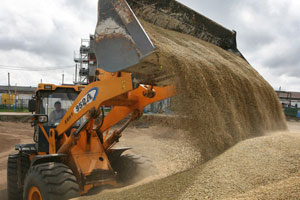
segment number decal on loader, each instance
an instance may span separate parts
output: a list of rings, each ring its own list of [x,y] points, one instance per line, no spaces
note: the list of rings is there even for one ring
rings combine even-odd
[[[95,101],[96,98],[98,93],[98,88],[94,87],[96,88],[92,88],[79,102],[75,107],[74,109],[74,113],[78,113],[79,112],[87,105],[93,101]]]

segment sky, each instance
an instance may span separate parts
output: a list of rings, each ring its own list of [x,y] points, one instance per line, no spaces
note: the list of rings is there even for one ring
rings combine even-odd
[[[65,83],[72,83],[74,79],[74,51],[78,51],[82,38],[88,38],[90,34],[94,33],[97,20],[97,0],[1,0],[0,15],[0,85],[7,85],[8,73],[10,73],[11,85],[34,86],[41,82],[58,84],[62,83],[62,73],[65,78]],[[237,40],[239,49],[254,68],[276,89],[295,91],[300,91],[300,0],[178,0],[182,3],[228,28],[237,31]]]

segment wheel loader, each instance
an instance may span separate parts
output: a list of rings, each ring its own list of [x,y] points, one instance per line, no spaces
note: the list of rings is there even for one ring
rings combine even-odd
[[[95,54],[97,67],[89,70],[94,70],[87,85],[65,85],[39,84],[34,97],[29,105],[30,111],[34,112],[31,123],[34,128],[34,144],[18,144],[15,148],[19,153],[9,156],[7,172],[8,200],[38,200],[67,199],[86,194],[94,187],[107,185],[119,187],[117,179],[118,175],[112,164],[129,148],[113,148],[119,140],[124,130],[131,122],[140,118],[146,105],[174,96],[176,92],[176,86],[171,82],[167,72],[163,70],[156,56],[156,48],[138,20],[141,19],[163,28],[188,34],[232,52],[242,57],[236,46],[236,33],[225,28],[187,7],[173,0],[98,0],[98,20],[93,41],[91,41],[91,52]],[[104,106],[113,108],[106,115],[103,110]],[[116,130],[110,130],[123,121]],[[177,23],[168,23],[173,19]]]

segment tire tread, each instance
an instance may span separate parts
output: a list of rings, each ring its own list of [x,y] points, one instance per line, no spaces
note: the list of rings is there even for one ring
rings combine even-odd
[[[59,163],[49,162],[51,163],[45,163],[34,166],[28,171],[27,176],[25,182],[25,186],[24,197],[27,197],[27,192],[29,189],[27,185],[31,183],[27,181],[32,179],[32,176],[36,176],[41,183],[38,187],[44,187],[45,194],[42,194],[44,200],[51,199],[67,199],[79,196],[79,186],[75,177],[70,169],[66,165]]]
[[[22,177],[21,183],[24,184],[24,180],[27,172],[30,166],[29,156],[27,154],[19,153],[17,154],[13,154],[8,156],[7,169],[7,190],[8,200],[22,200],[23,194],[23,187],[19,188],[18,185],[18,178],[17,165],[17,161],[20,156],[21,160],[21,179]]]

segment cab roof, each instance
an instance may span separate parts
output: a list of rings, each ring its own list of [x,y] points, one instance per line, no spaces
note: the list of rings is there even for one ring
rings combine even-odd
[[[84,85],[63,85],[47,84],[42,83],[38,85],[38,87],[35,92],[42,91],[54,91],[59,88],[68,89],[73,89],[78,92],[82,91],[86,86]]]

